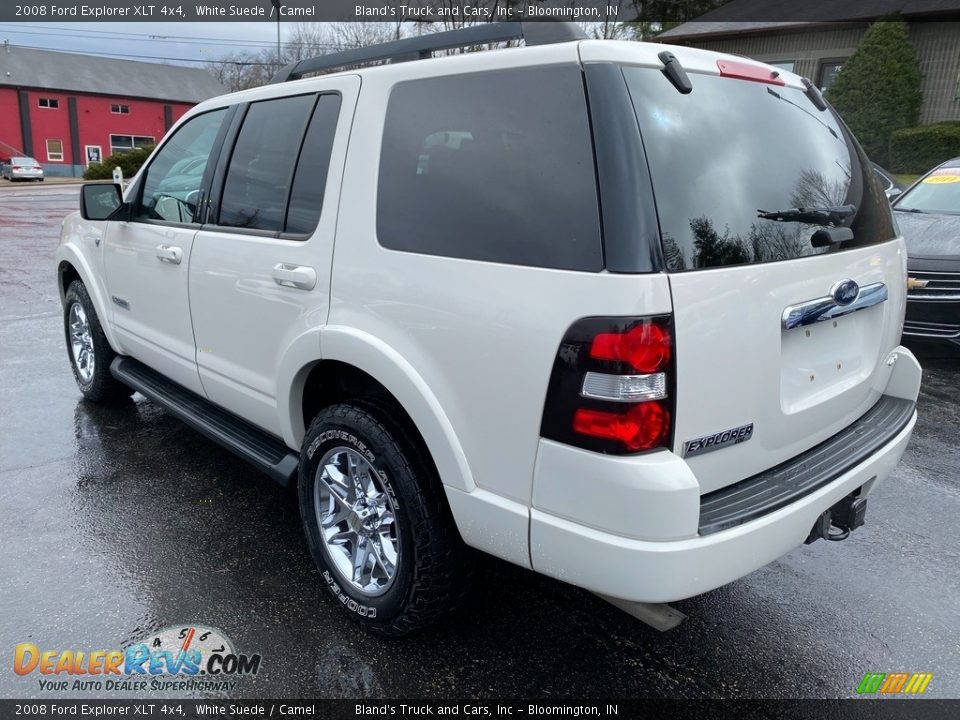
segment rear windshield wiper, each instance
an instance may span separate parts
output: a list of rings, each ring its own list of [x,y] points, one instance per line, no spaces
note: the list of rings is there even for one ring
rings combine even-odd
[[[844,219],[856,214],[857,208],[853,205],[802,208],[794,208],[785,210],[771,211],[758,210],[758,217],[765,219],[783,222],[795,222],[818,225],[839,225]]]

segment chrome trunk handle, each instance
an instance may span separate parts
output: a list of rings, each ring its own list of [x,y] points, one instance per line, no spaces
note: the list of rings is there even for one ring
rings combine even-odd
[[[786,307],[782,314],[782,325],[784,329],[790,329],[833,319],[880,304],[888,299],[888,293],[887,286],[882,281],[859,288],[859,292],[854,300],[846,304],[840,304],[832,295],[819,298]]]

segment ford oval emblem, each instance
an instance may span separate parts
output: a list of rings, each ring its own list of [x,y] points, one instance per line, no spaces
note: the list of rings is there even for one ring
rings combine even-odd
[[[851,279],[845,279],[835,284],[831,290],[831,295],[838,306],[845,306],[849,305],[857,299],[860,289],[858,284]]]

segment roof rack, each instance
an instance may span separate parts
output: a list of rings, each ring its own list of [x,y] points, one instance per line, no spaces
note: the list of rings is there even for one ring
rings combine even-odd
[[[484,22],[483,23],[463,28],[404,39],[301,60],[289,64],[280,70],[269,82],[273,84],[299,79],[305,74],[363,64],[370,62],[388,60],[394,63],[429,58],[437,51],[523,38],[527,46],[541,45],[586,39],[586,34],[577,24],[570,22]]]

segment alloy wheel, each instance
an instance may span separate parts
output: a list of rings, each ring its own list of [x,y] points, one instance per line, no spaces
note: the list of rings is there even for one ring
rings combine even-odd
[[[73,361],[78,374],[84,383],[89,383],[93,378],[95,367],[95,354],[91,329],[85,310],[79,302],[74,302],[71,306],[68,319],[70,341]]]
[[[400,558],[400,540],[394,503],[376,469],[355,450],[347,447],[336,447],[327,452],[318,465],[314,490],[317,521],[328,556],[341,579],[368,596],[382,595],[393,584]]]

